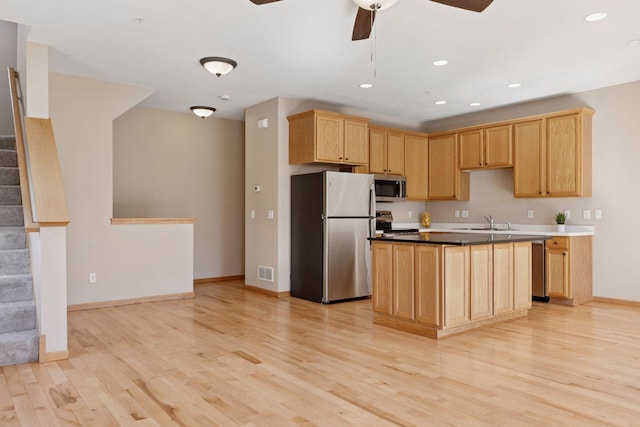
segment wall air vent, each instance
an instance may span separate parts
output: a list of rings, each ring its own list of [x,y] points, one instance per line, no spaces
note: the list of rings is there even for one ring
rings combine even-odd
[[[259,264],[258,269],[258,279],[266,281],[273,282],[274,271],[273,267],[261,266]]]

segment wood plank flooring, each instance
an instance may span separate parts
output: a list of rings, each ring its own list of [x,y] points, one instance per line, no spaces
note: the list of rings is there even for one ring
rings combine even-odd
[[[640,308],[594,303],[576,308],[536,303],[527,318],[437,341],[372,324],[371,299],[325,306],[292,298],[277,299],[243,289],[241,281],[197,287],[195,299],[151,303],[68,313],[70,360],[42,364],[25,364],[0,368],[0,426],[9,426],[495,426],[631,426],[640,424]]]

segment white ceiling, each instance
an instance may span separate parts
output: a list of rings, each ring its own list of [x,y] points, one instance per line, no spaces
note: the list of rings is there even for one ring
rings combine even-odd
[[[640,79],[640,46],[628,46],[627,41],[640,38],[640,0],[496,0],[481,15],[425,0],[402,0],[377,15],[371,40],[353,42],[350,38],[357,6],[350,0],[287,0],[258,7],[247,0],[0,0],[0,19],[32,26],[28,39],[51,46],[51,70],[153,88],[155,93],[143,103],[147,107],[186,112],[191,105],[207,105],[217,108],[216,117],[243,120],[244,108],[278,96],[317,100],[353,108],[372,118],[391,117],[398,124],[423,122],[534,99],[603,87]],[[225,56],[238,61],[238,67],[228,75],[216,79],[199,64],[200,57]],[[582,20],[587,14],[606,10],[610,15],[604,21],[589,23]],[[431,63],[441,58],[450,61],[446,67],[434,67]],[[375,84],[371,90],[358,88],[363,81]],[[524,84],[520,89],[506,88],[512,81]],[[229,102],[218,99],[223,94],[231,95]],[[436,100],[447,100],[447,105],[434,105]],[[470,102],[482,102],[480,107],[469,107]],[[371,54],[375,50],[375,77]]]

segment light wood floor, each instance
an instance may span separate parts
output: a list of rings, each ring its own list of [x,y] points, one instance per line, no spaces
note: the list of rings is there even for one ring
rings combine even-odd
[[[574,308],[536,303],[528,318],[437,341],[373,325],[370,299],[326,306],[291,298],[278,299],[245,290],[237,283],[197,287],[194,300],[170,301],[69,313],[70,360],[41,365],[29,364],[0,368],[0,426],[118,426],[291,426],[565,426],[640,425],[640,309],[599,303]]]

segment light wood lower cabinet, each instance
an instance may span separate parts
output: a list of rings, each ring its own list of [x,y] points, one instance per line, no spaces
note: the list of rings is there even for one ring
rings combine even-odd
[[[577,305],[592,301],[592,236],[581,236],[567,237],[563,236],[554,238],[546,242],[546,282],[550,302],[571,305]]]
[[[373,245],[373,307],[375,323],[435,338],[441,337],[519,317],[525,316],[531,305],[531,242],[523,242],[465,246],[382,242],[376,241]]]

